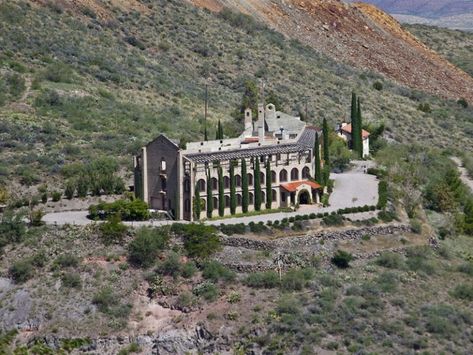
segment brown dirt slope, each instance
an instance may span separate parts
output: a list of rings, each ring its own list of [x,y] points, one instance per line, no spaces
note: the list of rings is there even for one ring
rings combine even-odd
[[[395,19],[373,6],[361,3],[346,4],[336,0],[188,0],[199,6],[206,7],[215,12],[225,6],[244,12],[264,21],[271,27],[289,37],[297,39],[336,59],[363,69],[373,70],[404,85],[440,96],[455,99],[464,97],[469,101],[473,101],[473,78],[453,65],[423,44],[412,35],[403,29]]]

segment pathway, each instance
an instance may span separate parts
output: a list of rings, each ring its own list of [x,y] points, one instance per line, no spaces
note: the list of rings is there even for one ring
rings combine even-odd
[[[274,221],[299,215],[314,213],[322,213],[335,211],[342,208],[369,205],[376,205],[378,200],[378,182],[375,176],[363,173],[363,168],[358,165],[353,170],[339,174],[332,174],[331,177],[335,182],[334,189],[329,201],[330,207],[323,207],[311,205],[301,206],[297,212],[283,212],[253,216],[229,218],[204,222],[210,225],[248,223],[252,222],[256,223],[261,222]],[[66,224],[85,225],[92,223],[87,217],[88,211],[73,211],[69,212],[59,212],[46,214],[43,219],[48,224],[53,224],[62,225]],[[159,226],[171,224],[174,221],[147,221],[143,222],[126,222],[126,224],[135,227],[147,225]]]
[[[473,180],[469,175],[467,171],[462,165],[462,164],[461,160],[457,157],[452,157],[451,159],[455,162],[459,171],[461,175],[461,179],[465,185],[469,186],[473,193]]]

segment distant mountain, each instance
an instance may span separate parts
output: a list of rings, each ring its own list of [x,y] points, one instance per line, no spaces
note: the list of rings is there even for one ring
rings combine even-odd
[[[454,1],[448,0],[359,0],[344,0],[349,3],[362,2],[372,4],[389,13],[399,21],[404,23],[415,24],[422,24],[453,29],[457,29],[467,31],[473,31],[473,0],[458,0]]]

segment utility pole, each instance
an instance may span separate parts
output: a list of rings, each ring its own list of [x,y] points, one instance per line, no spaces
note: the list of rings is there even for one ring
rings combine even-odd
[[[266,110],[265,105],[266,107],[265,102],[265,84],[264,80],[261,80],[261,86],[262,94],[263,110],[263,117],[265,120],[265,112]]]
[[[305,100],[305,121],[308,121],[308,98],[306,95]]]
[[[208,106],[208,84],[206,84],[205,87],[205,97],[204,122],[204,141],[206,141],[208,140],[207,131],[207,124]]]

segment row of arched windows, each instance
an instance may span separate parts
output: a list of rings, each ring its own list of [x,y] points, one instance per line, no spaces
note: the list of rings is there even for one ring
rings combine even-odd
[[[290,181],[296,181],[300,179],[299,174],[299,168],[292,168],[290,175]],[[284,169],[279,172],[279,182],[288,182],[288,172]],[[197,184],[200,192],[206,192],[206,182],[204,179],[200,179]],[[307,166],[302,169],[302,179],[306,179],[310,178],[310,170]],[[218,179],[214,177],[210,179],[211,181],[212,190],[218,190]],[[240,175],[235,175],[235,179],[236,187],[242,187],[242,179]],[[224,188],[226,189],[230,188],[230,179],[228,176],[224,176]],[[253,187],[254,180],[252,174],[248,174],[248,185]],[[261,185],[265,185],[266,181],[265,178],[265,174],[261,171],[260,179]],[[271,173],[271,179],[272,183],[276,183],[276,179],[277,175],[273,170]]]
[[[236,194],[236,199],[237,207],[243,206],[242,205],[242,195],[240,194]],[[213,206],[214,210],[218,209],[219,205],[219,201],[218,197],[213,197]],[[229,208],[230,206],[230,198],[229,194],[224,196],[225,200],[225,208]],[[272,200],[273,202],[277,201],[277,192],[274,188],[272,191]],[[254,204],[254,194],[250,192],[249,195],[249,203],[250,205]],[[261,192],[261,198],[262,204],[263,206],[266,200],[266,195],[264,191]],[[206,207],[206,199],[202,199],[203,208],[205,211]]]

